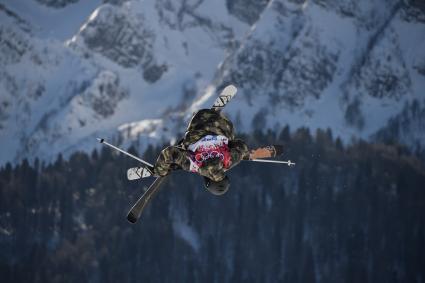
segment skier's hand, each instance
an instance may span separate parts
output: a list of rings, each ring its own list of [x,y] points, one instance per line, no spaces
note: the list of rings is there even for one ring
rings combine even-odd
[[[250,155],[250,159],[258,159],[274,157],[281,155],[283,151],[283,146],[281,145],[272,145],[270,146],[266,146],[258,148],[254,150],[251,150]]]
[[[268,158],[273,157],[272,155],[272,151],[270,149],[264,148],[257,148],[259,149],[251,150],[250,155],[250,159],[255,159]]]

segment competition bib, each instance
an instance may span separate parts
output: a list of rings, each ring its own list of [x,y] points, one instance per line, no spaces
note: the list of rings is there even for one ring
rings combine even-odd
[[[203,166],[205,161],[209,159],[218,158],[223,162],[223,168],[230,168],[230,151],[228,147],[228,138],[224,136],[220,135],[207,135],[196,142],[188,146],[188,148],[192,153],[189,158],[191,164],[190,171],[197,172],[199,168]]]

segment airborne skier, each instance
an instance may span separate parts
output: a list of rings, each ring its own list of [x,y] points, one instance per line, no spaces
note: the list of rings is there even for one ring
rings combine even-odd
[[[167,147],[161,152],[152,171],[155,176],[166,176],[174,169],[182,169],[186,171],[195,172],[203,176],[206,188],[215,195],[223,195],[228,189],[230,184],[225,172],[236,165],[242,160],[247,160],[260,158],[274,157],[281,152],[281,147],[277,146],[272,146],[258,149],[250,152],[247,145],[240,139],[236,139],[234,133],[234,128],[232,122],[223,115],[221,111],[213,108],[199,110],[192,118],[185,134],[184,138],[179,145]]]
[[[214,195],[221,195],[228,191],[230,184],[225,172],[233,167],[243,160],[262,162],[284,163],[290,166],[296,164],[289,161],[267,160],[263,159],[279,155],[282,151],[282,146],[267,146],[250,151],[243,140],[235,138],[233,123],[220,112],[238,91],[234,85],[228,85],[221,93],[211,109],[203,109],[194,114],[190,122],[183,139],[177,145],[168,147],[162,150],[154,166],[153,165],[99,138],[100,142],[133,158],[144,164],[144,166],[131,168],[127,170],[127,179],[134,180],[151,176],[157,176],[155,180],[133,206],[127,216],[128,222],[136,223],[150,199],[157,193],[162,183],[173,170],[181,169],[197,173],[204,177],[205,188]]]

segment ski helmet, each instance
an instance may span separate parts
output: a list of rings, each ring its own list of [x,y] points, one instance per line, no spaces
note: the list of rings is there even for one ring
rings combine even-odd
[[[228,190],[230,186],[230,181],[227,175],[220,181],[214,181],[206,177],[204,177],[204,183],[207,190],[211,193],[218,196],[225,194]]]

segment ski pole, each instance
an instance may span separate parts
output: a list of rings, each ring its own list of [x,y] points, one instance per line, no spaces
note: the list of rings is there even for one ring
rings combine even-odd
[[[274,163],[287,164],[289,166],[293,166],[296,164],[290,161],[291,160],[285,161],[273,160],[257,159],[251,159],[246,161],[262,162],[269,163]]]
[[[124,154],[135,159],[144,164],[151,167],[155,167],[153,165],[148,162],[145,161],[123,150],[107,142],[102,138],[97,138],[97,140],[101,143],[106,145]]]

